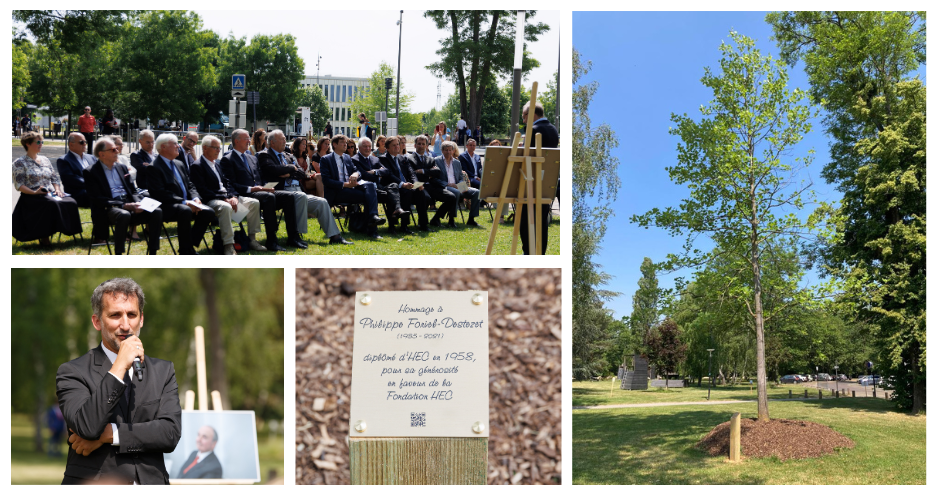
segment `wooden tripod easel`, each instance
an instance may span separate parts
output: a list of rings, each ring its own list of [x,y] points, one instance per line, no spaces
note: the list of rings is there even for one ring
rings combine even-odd
[[[500,195],[496,197],[486,197],[485,202],[497,202],[497,211],[501,212],[504,205],[511,203],[516,205],[516,215],[513,232],[511,254],[516,254],[521,222],[528,221],[529,254],[542,254],[542,229],[547,227],[543,225],[543,217],[536,210],[536,205],[551,204],[554,198],[542,198],[543,186],[542,168],[546,160],[542,150],[540,133],[534,135],[534,148],[530,147],[537,94],[538,83],[533,81],[530,99],[524,146],[521,145],[521,133],[516,132],[513,141],[503,179]],[[515,162],[520,164],[519,171],[521,176],[516,197],[507,197]],[[499,222],[493,222],[485,255],[491,254],[495,240]],[[527,220],[518,217],[519,207],[527,203]]]

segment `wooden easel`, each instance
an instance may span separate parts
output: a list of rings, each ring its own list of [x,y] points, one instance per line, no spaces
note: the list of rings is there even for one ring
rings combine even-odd
[[[540,255],[542,251],[542,229],[547,227],[543,225],[542,215],[536,213],[536,205],[551,204],[554,198],[542,198],[543,186],[542,170],[545,160],[542,150],[540,133],[534,135],[535,148],[530,147],[537,94],[538,83],[533,81],[530,99],[524,146],[521,145],[521,133],[516,132],[513,141],[499,196],[484,198],[487,203],[497,202],[497,211],[501,212],[504,205],[511,203],[516,205],[516,213],[521,205],[527,204],[527,217],[530,254]],[[507,197],[512,175],[514,163],[520,163],[519,172],[521,176],[516,197]],[[516,255],[517,244],[521,223],[527,219],[520,219],[516,214],[512,241],[511,254]],[[493,222],[485,255],[490,255],[495,241],[498,222]],[[533,150],[533,157],[528,153]]]
[[[195,342],[199,407],[199,411],[208,411],[206,367],[204,335],[204,328],[200,326],[195,326]],[[228,484],[234,485],[239,484],[254,484],[254,480],[224,479],[178,479],[172,478],[171,484],[215,485]],[[196,392],[187,389],[185,396],[185,401],[182,409],[189,412],[194,411]],[[219,391],[213,390],[211,394],[212,403],[214,411],[223,411],[222,399]]]

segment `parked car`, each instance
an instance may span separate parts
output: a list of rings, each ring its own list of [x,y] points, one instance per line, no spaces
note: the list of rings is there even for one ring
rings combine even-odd
[[[818,380],[821,381],[831,381],[832,379],[831,375],[830,375],[826,373],[819,373],[818,376]]]
[[[799,376],[795,375],[785,375],[780,379],[780,383],[783,384],[795,384],[800,382]]]
[[[858,384],[866,386],[880,384],[882,380],[881,376],[877,375],[866,375],[860,377],[857,382]]]
[[[836,376],[836,380],[839,381],[849,381],[849,379],[846,375],[842,374],[837,374]]]

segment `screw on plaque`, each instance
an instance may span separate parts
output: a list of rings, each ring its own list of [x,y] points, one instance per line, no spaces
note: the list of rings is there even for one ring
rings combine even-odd
[[[355,430],[360,433],[364,433],[366,431],[367,425],[365,421],[360,420],[358,421],[357,421],[354,427]]]
[[[481,305],[484,301],[484,299],[482,295],[478,293],[476,293],[472,298],[472,303],[476,305]]]
[[[360,303],[363,305],[369,305],[371,302],[371,298],[368,294],[364,294],[362,298],[360,299]]]
[[[482,433],[485,429],[485,425],[481,422],[477,422],[473,424],[472,429],[473,432],[478,434]]]

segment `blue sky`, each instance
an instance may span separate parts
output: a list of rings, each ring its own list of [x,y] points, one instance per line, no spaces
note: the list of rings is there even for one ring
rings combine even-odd
[[[573,42],[583,61],[592,61],[592,69],[580,82],[596,81],[600,86],[588,110],[593,124],[609,123],[617,134],[620,144],[614,153],[620,160],[619,174],[622,184],[615,206],[616,214],[610,221],[600,255],[595,259],[613,279],[607,288],[622,294],[607,304],[617,318],[631,314],[631,300],[641,274],[639,268],[644,256],[660,263],[668,253],[680,253],[684,237],[670,237],[664,230],[653,227],[643,229],[629,222],[629,217],[657,207],[677,206],[687,195],[687,187],[672,184],[664,167],[676,165],[678,137],[668,134],[672,112],[700,120],[700,107],[711,100],[713,93],[699,82],[706,66],[718,73],[721,42],[730,42],[729,32],[733,30],[754,39],[760,52],[778,58],[779,50],[771,39],[772,29],[765,21],[765,12],[573,12]],[[813,129],[792,153],[792,157],[806,156],[809,149],[815,149],[815,157],[804,178],[812,180],[819,201],[836,201],[841,195],[820,177],[820,171],[829,159],[829,137],[823,133],[820,117],[813,122]],[[789,69],[789,87],[809,90],[803,65]],[[690,279],[692,270],[658,274],[660,287],[671,288],[677,275]]]

